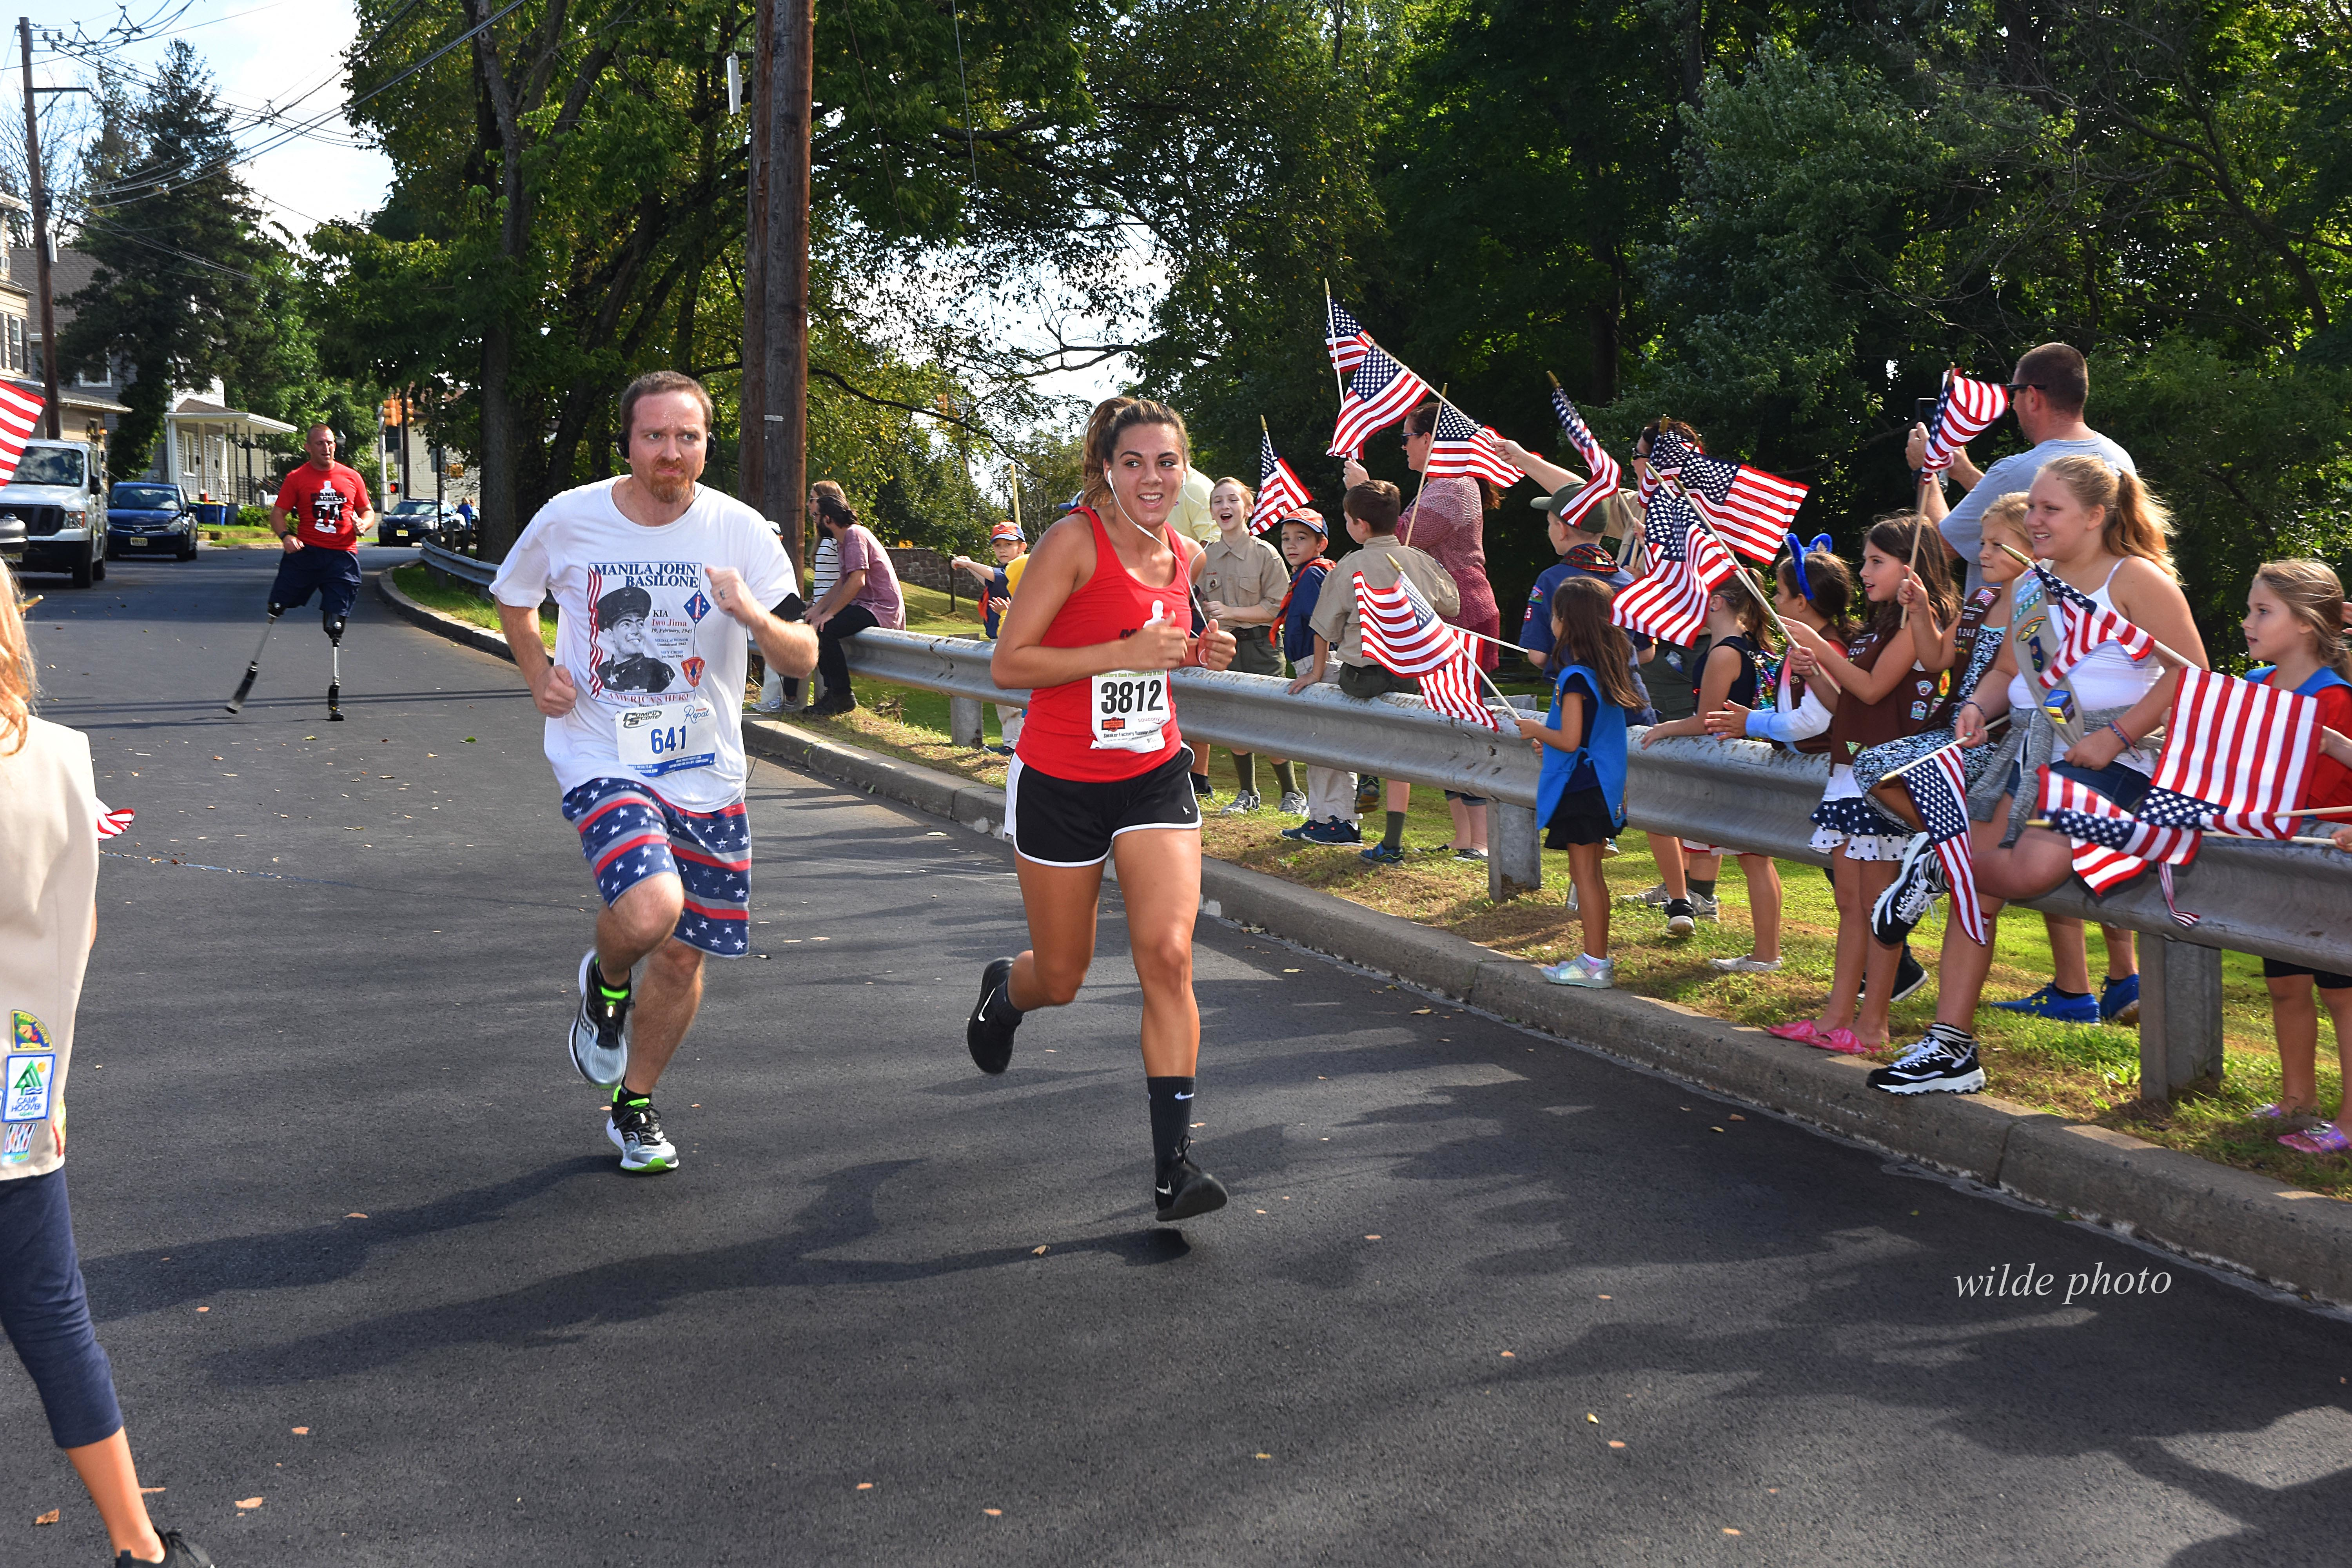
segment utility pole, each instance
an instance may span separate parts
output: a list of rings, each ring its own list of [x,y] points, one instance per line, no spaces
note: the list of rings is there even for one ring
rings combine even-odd
[[[806,438],[812,107],[814,82],[814,0],[761,0],[763,53],[760,72],[765,97],[753,133],[766,138],[764,222],[758,233],[762,257],[764,314],[760,349],[764,364],[761,430],[761,510],[782,525],[783,545],[797,570],[805,556]]]
[[[773,0],[761,0],[757,10],[747,156],[748,198],[744,279],[744,319],[738,448],[738,499],[768,517],[764,482],[765,416],[767,410],[767,215],[769,200],[768,118],[772,79]]]
[[[36,90],[32,79],[30,19],[20,17],[19,27],[26,138],[26,153],[36,255],[39,318],[42,334],[45,430],[48,439],[59,439],[61,431],[57,346],[54,313],[47,195],[39,150]]]

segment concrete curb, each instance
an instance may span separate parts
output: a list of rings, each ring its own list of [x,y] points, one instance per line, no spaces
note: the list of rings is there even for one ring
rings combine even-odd
[[[1213,858],[1202,867],[1203,910],[1466,1003],[1505,1018],[1821,1128],[1839,1137],[1958,1174],[2301,1294],[2352,1305],[2352,1205],[2101,1128],[2032,1111],[1990,1095],[1892,1097],[1868,1089],[1864,1063],[1826,1055],[1671,1004],[1629,994],[1550,986],[1533,965],[1469,941]],[[746,747],[755,754],[992,834],[1003,826],[1003,793],[954,775],[835,742],[785,722],[746,717]],[[380,571],[378,591],[395,611],[422,626],[499,657],[511,657],[501,637],[442,616],[407,598]]]

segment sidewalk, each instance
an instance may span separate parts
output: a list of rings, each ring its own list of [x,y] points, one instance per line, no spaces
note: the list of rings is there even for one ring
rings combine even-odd
[[[1669,1004],[1619,992],[1581,992],[1548,985],[1532,964],[1468,941],[1212,858],[1203,862],[1203,911],[1465,1002],[1497,1016],[1813,1125],[1832,1134],[1960,1175],[2313,1298],[2352,1305],[2352,1204],[1984,1095],[1890,1097],[1866,1088],[1866,1064],[1828,1056]],[[746,716],[745,739],[751,752],[993,835],[1003,820],[1001,791],[929,768],[841,744],[784,722]],[[506,658],[503,638],[417,605],[378,573],[378,592],[399,615],[438,634]]]

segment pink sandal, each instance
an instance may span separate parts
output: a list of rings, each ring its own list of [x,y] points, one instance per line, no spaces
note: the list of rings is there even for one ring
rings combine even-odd
[[[1852,1029],[1841,1026],[1815,1034],[1807,1043],[1820,1048],[1840,1054],[1857,1056],[1869,1054],[1880,1047],[1862,1042]]]
[[[1775,1037],[1797,1043],[1814,1044],[1818,1042],[1819,1032],[1816,1021],[1811,1018],[1803,1018],[1767,1027],[1766,1032]]]
[[[2333,1123],[2323,1123],[2305,1131],[2292,1133],[2281,1137],[2276,1141],[2284,1145],[2306,1153],[2324,1155],[2352,1153],[2352,1139]]]

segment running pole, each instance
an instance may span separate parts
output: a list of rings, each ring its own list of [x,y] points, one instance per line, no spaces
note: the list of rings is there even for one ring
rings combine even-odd
[[[226,706],[226,710],[233,715],[240,712],[257,679],[260,659],[279,612],[272,612],[266,622],[263,636],[232,698]]]

